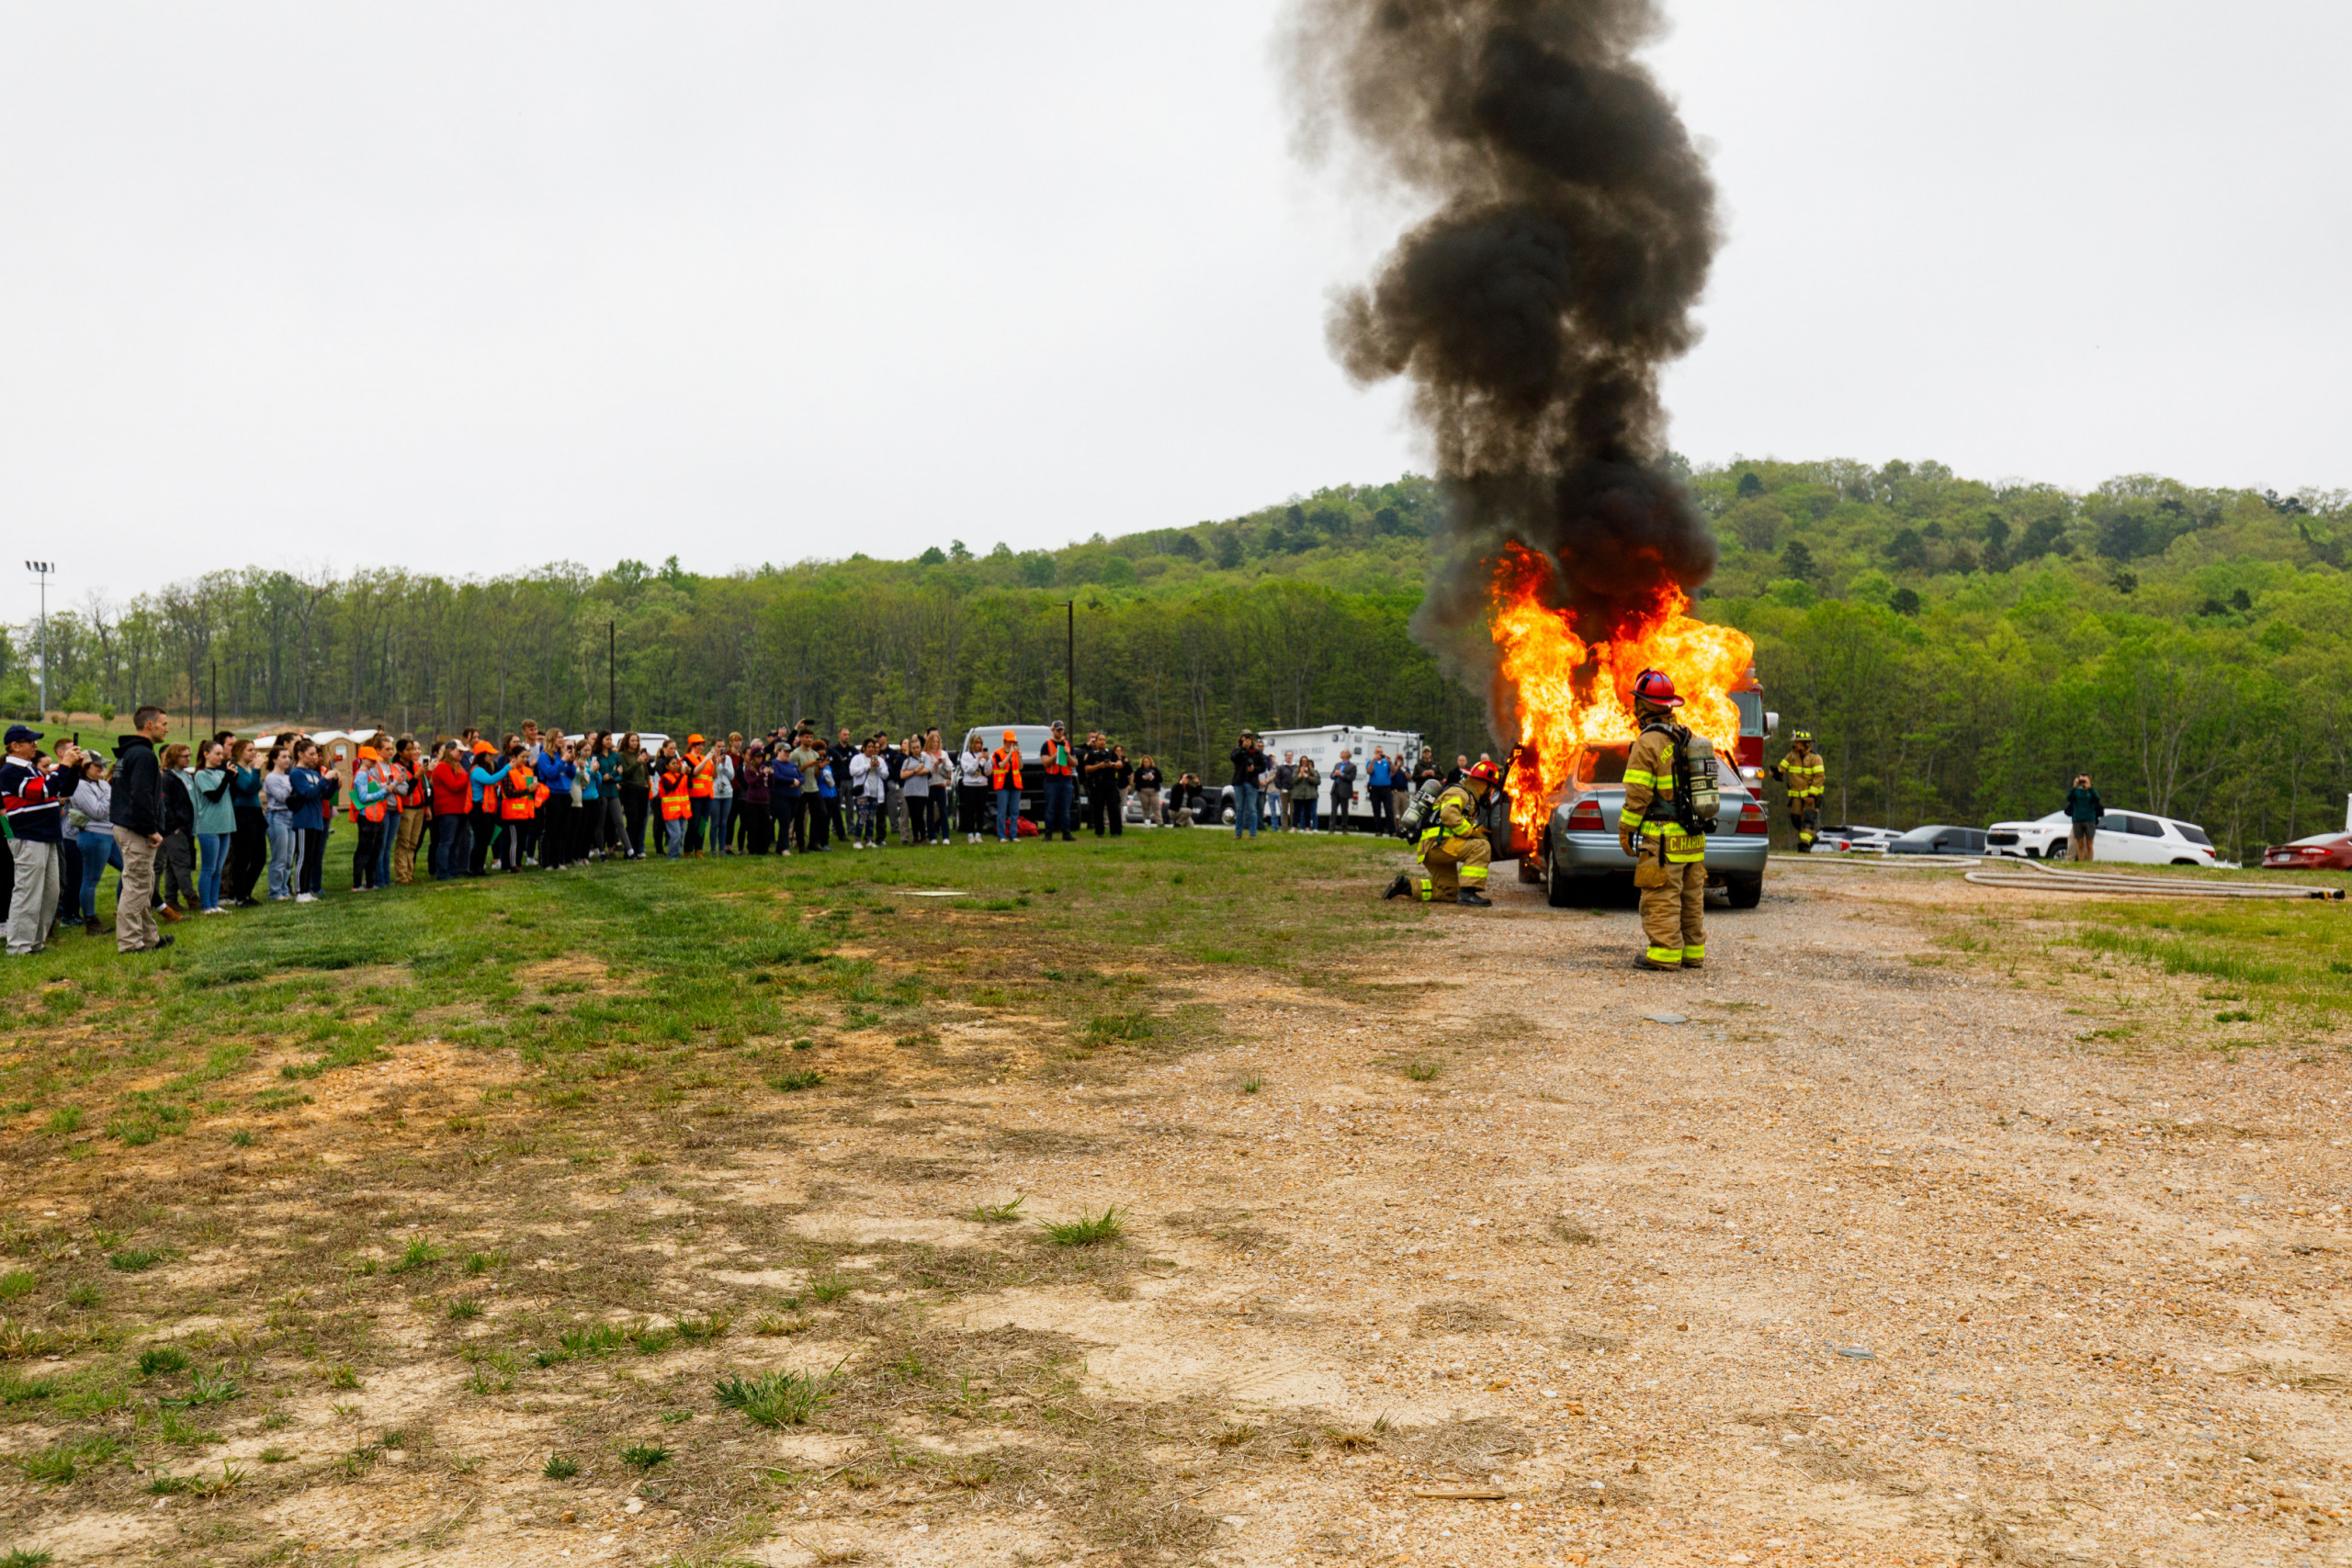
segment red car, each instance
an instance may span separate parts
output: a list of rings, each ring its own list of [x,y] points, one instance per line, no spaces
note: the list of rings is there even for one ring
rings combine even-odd
[[[2352,831],[2313,835],[2267,848],[2261,863],[2264,869],[2322,869],[2352,870]]]

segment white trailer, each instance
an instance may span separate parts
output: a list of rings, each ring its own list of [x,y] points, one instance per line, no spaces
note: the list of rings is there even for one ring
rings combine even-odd
[[[1317,806],[1319,818],[1328,825],[1331,818],[1330,769],[1339,761],[1340,750],[1348,750],[1358,770],[1349,815],[1352,822],[1368,824],[1373,817],[1367,781],[1373,751],[1382,749],[1395,764],[1408,773],[1418,761],[1426,743],[1417,732],[1390,731],[1347,725],[1328,725],[1312,728],[1260,730],[1260,745],[1273,763],[1280,764],[1285,752],[1312,759],[1319,777]],[[1232,813],[1232,793],[1229,784],[1223,793],[1225,810],[1219,814],[1229,822]]]

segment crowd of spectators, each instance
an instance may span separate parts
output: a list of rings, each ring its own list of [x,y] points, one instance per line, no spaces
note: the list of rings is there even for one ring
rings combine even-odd
[[[1080,825],[1097,836],[1231,821],[1235,831],[1349,831],[1358,795],[1367,797],[1374,832],[1403,821],[1412,790],[1445,775],[1426,754],[1410,767],[1379,749],[1362,761],[1344,750],[1330,771],[1329,823],[1320,812],[1323,779],[1305,754],[1271,755],[1250,732],[1235,747],[1229,792],[1188,771],[1170,781],[1150,754],[1134,756],[1099,731],[1074,746],[1058,722],[1033,753],[1008,729],[995,749],[975,732],[961,751],[948,752],[938,731],[823,738],[810,720],[759,737],[661,739],[649,750],[636,732],[576,734],[528,721],[495,745],[474,728],[431,743],[382,734],[330,746],[300,729],[257,740],[224,731],[196,744],[167,742],[169,716],[146,705],[108,757],[67,741],[44,754],[40,733],[20,724],[7,729],[0,787],[9,852],[0,868],[8,953],[40,952],[59,929],[107,934],[98,912],[104,872],[117,871],[115,942],[121,953],[158,952],[175,941],[162,926],[272,901],[315,902],[325,890],[330,833],[350,827],[350,890],[365,894],[424,876],[438,881],[581,866],[600,861],[857,852],[1055,837],[1070,841]]]

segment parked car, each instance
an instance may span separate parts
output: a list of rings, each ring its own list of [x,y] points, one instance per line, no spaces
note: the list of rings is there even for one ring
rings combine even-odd
[[[2352,832],[2335,832],[2313,835],[2266,848],[2261,863],[2264,869],[2322,869],[2352,870]]]
[[[2143,813],[2109,809],[2103,814],[2094,838],[2094,860],[2114,863],[2211,866],[2217,863],[2210,837],[2196,824]],[[2064,859],[2071,852],[2072,822],[2062,810],[2033,820],[1996,822],[1986,833],[1985,850],[1992,854],[2023,858]]]
[[[1622,895],[1630,891],[1634,861],[1622,850],[1617,826],[1623,802],[1623,773],[1627,746],[1589,748],[1580,758],[1575,777],[1556,802],[1543,832],[1536,859],[1553,908],[1589,904],[1613,886]],[[1707,838],[1705,859],[1708,886],[1724,888],[1734,908],[1751,908],[1758,905],[1769,852],[1769,823],[1763,807],[1749,788],[1726,769],[1721,779],[1716,829]]]
[[[1912,829],[1898,836],[1886,845],[1885,852],[1891,855],[1972,855],[1984,853],[1986,847],[1987,830],[1949,825],[1928,825]]]
[[[1883,852],[1899,835],[1893,829],[1860,825],[1837,825],[1819,828],[1816,831],[1816,847],[1846,852]]]

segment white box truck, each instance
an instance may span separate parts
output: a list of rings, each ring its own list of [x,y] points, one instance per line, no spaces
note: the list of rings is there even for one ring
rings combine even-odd
[[[1320,778],[1317,801],[1318,818],[1327,828],[1331,825],[1330,771],[1343,750],[1350,752],[1358,771],[1349,814],[1351,827],[1368,827],[1374,818],[1366,780],[1373,751],[1380,750],[1408,773],[1419,759],[1425,744],[1419,734],[1334,724],[1311,728],[1259,730],[1260,743],[1272,763],[1280,764],[1284,751],[1311,758]],[[1220,819],[1229,824],[1233,817],[1233,793],[1229,784],[1222,789]]]

